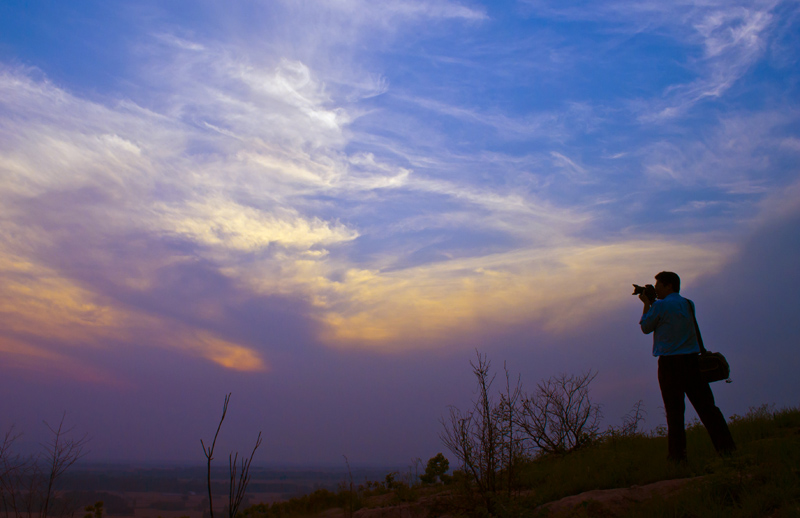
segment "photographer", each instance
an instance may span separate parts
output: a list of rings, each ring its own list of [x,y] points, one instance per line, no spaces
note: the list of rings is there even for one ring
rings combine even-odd
[[[686,438],[684,421],[685,395],[689,399],[710,436],[716,451],[722,455],[729,454],[736,448],[723,415],[717,407],[709,384],[701,378],[698,361],[700,350],[696,334],[693,308],[688,305],[692,303],[680,295],[680,277],[672,272],[661,272],[655,276],[656,286],[635,287],[634,294],[638,294],[644,305],[640,326],[645,334],[653,333],[653,355],[658,357],[658,378],[667,418],[668,432],[668,459],[678,462],[686,460]]]

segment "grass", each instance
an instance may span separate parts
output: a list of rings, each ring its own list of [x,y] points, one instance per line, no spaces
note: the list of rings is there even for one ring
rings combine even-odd
[[[628,516],[679,517],[724,517],[728,518],[751,517],[800,517],[800,411],[796,408],[772,412],[769,407],[764,406],[753,410],[743,417],[734,416],[731,425],[731,430],[740,450],[730,459],[709,461],[707,467],[710,475],[666,501],[655,499],[630,508]]]
[[[259,504],[249,507],[242,512],[243,516],[249,518],[276,518],[310,516],[332,508],[344,508],[349,506],[351,493],[343,489],[337,492],[333,492],[325,489],[318,489],[312,493],[291,499],[284,502],[278,502],[271,504]]]
[[[687,428],[689,462],[684,465],[675,465],[666,461],[666,438],[649,436],[623,437],[605,441],[561,459],[541,459],[527,467],[525,485],[532,492],[526,499],[526,509],[531,510],[543,503],[588,490],[638,486],[661,480],[704,476],[667,499],[655,498],[630,505],[626,517],[646,516],[655,518],[702,517],[800,517],[800,408],[784,409],[776,412],[766,405],[751,410],[744,416],[733,416],[729,425],[739,449],[730,459],[716,456],[704,427],[696,423]],[[587,512],[585,506],[566,516],[583,516]]]

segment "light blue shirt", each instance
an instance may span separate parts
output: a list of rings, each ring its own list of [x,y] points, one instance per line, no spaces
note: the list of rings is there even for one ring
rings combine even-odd
[[[689,305],[689,301],[676,293],[672,293],[663,299],[655,301],[648,312],[642,315],[639,323],[642,330],[645,334],[654,333],[653,342],[653,356],[660,356],[699,353],[699,346],[696,335],[694,320]]]

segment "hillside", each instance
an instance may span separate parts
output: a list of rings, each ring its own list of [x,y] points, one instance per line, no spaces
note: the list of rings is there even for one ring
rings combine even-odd
[[[800,408],[774,411],[767,406],[752,409],[745,416],[732,416],[730,427],[738,446],[737,452],[729,458],[717,458],[703,426],[693,422],[687,429],[689,460],[684,466],[666,462],[666,440],[661,429],[652,432],[625,435],[607,434],[580,450],[561,456],[542,456],[521,461],[513,474],[511,486],[490,494],[482,493],[473,479],[457,474],[445,483],[425,485],[391,481],[368,483],[334,492],[321,492],[280,503],[252,506],[244,512],[248,518],[354,517],[363,518],[466,516],[637,517],[800,517]]]

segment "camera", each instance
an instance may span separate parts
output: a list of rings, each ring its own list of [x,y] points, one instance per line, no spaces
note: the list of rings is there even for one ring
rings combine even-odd
[[[632,295],[638,295],[642,293],[647,297],[651,304],[657,299],[656,294],[654,286],[650,284],[644,286],[640,286],[633,283],[634,290]]]

